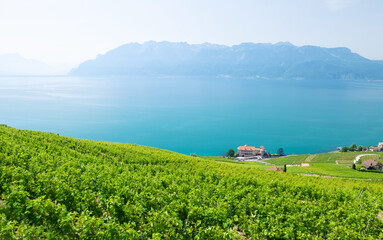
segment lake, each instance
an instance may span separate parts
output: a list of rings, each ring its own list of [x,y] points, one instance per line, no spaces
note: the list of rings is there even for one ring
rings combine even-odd
[[[258,146],[263,145],[269,151],[274,152],[281,147],[289,154],[314,153],[334,150],[338,146],[350,145],[354,142],[359,145],[377,145],[378,141],[383,141],[383,82],[340,82],[326,85],[297,82],[225,78],[189,78],[185,77],[163,78],[135,77],[113,78],[41,77],[0,77],[0,122],[16,128],[53,132],[65,136],[87,139],[137,144],[166,149],[186,154],[215,155],[224,153],[230,148],[235,148],[245,144]]]

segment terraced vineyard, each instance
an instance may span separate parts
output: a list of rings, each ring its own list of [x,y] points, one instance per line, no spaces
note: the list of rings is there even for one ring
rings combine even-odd
[[[40,238],[59,239],[295,239],[379,239],[383,237],[383,223],[378,215],[383,210],[383,184],[376,182],[367,183],[362,181],[306,177],[287,173],[271,172],[254,166],[215,161],[178,154],[173,152],[135,145],[88,141],[59,136],[55,134],[21,130],[0,126],[0,239],[35,239]]]
[[[379,154],[370,153],[368,153],[372,155],[361,156],[360,159],[360,161],[363,162],[363,161],[371,159],[379,162],[383,163],[383,154]]]
[[[277,165],[292,164],[299,164],[304,162],[309,163],[334,163],[338,162],[340,164],[352,164],[356,156],[362,154],[375,154],[381,158],[383,157],[383,152],[334,152],[336,153],[331,153],[309,154],[295,155],[278,158],[267,160],[267,162]],[[373,159],[379,159],[379,157],[370,156],[362,158]]]
[[[289,156],[266,160],[265,162],[282,167],[284,164],[293,165],[304,163],[309,163],[310,167],[296,167],[294,166],[288,167],[288,172],[298,174],[315,175],[331,177],[348,178],[372,180],[383,181],[383,173],[360,172],[352,169],[352,165],[357,155],[366,154],[373,154],[366,156],[362,156],[361,160],[373,159],[382,162],[383,152],[335,152],[333,153],[307,154]]]

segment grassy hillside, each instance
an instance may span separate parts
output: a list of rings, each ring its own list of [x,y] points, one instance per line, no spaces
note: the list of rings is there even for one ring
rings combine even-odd
[[[309,154],[295,155],[278,158],[267,160],[266,161],[273,164],[277,165],[292,164],[299,164],[303,162],[310,163],[334,163],[338,162],[338,164],[352,164],[356,156],[362,154],[375,154],[383,158],[383,152],[336,152],[334,153]],[[380,157],[366,156],[361,159],[376,159]]]
[[[291,165],[303,163],[308,163],[311,165],[308,167],[288,167],[288,172],[292,173],[301,174],[306,174],[326,176],[334,177],[363,179],[378,180],[383,181],[383,174],[367,172],[360,172],[352,169],[352,165],[354,160],[357,155],[366,154],[375,154],[361,157],[361,161],[369,159],[373,159],[382,162],[383,152],[335,152],[333,153],[308,154],[288,156],[284,157],[266,160],[264,161],[278,166],[283,166],[284,164]]]
[[[368,189],[365,182],[340,179],[315,178],[286,173],[273,172],[247,165],[213,161],[142,146],[81,140],[59,136],[55,134],[21,130],[0,126],[0,239],[35,239],[39,238],[62,239],[267,239],[377,239],[383,237],[383,223],[377,215],[383,208],[383,185],[377,182],[368,183]]]
[[[373,159],[371,160],[375,160],[379,162],[383,163],[383,153],[379,153],[381,154],[367,155],[369,156],[363,156],[360,158],[360,162],[362,162],[366,160]]]
[[[266,161],[270,163],[278,165],[289,164],[299,164],[304,162],[309,163],[336,163],[338,160],[338,164],[352,164],[355,157],[361,154],[376,154],[379,156],[383,156],[383,152],[335,152],[333,153],[329,153],[309,154],[295,155],[278,158],[267,160]],[[368,158],[371,159],[371,157]]]
[[[383,181],[383,173],[364,172],[353,170],[351,165],[335,164],[318,163],[314,163],[307,167],[288,167],[288,172],[292,173],[307,174],[319,175],[326,176],[346,178],[351,178],[371,180],[376,180]]]
[[[312,162],[309,160],[314,159],[315,155],[304,154],[302,155],[291,156],[272,159],[267,159],[263,162],[267,162],[282,168],[284,164],[296,165],[305,162],[309,163],[309,167],[291,166],[287,166],[287,172],[290,173],[305,175],[314,175],[334,177],[342,178],[359,179],[366,180],[383,181],[383,173],[365,172],[357,171],[352,169],[353,160],[335,160],[332,162]],[[266,165],[260,162],[244,161],[236,161],[218,157],[204,157],[204,158],[221,162],[226,162],[234,164],[249,165],[261,169],[267,169],[271,167],[270,165]],[[367,156],[360,158],[363,160],[364,158],[373,159],[382,160],[379,159],[380,155]],[[323,155],[331,157],[332,154],[338,155],[338,153],[327,153]],[[324,157],[320,157],[319,159],[324,159]],[[350,154],[349,157],[354,156]],[[307,159],[308,161],[304,161]]]

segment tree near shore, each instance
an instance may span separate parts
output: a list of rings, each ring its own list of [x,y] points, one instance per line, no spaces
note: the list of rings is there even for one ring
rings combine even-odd
[[[229,149],[226,154],[226,157],[234,157],[235,153],[236,152],[232,149]]]
[[[340,151],[341,152],[348,152],[349,150],[349,148],[347,147],[342,147]]]
[[[277,153],[279,156],[283,156],[284,155],[284,151],[283,148],[279,148],[277,151]]]
[[[356,150],[357,151],[363,151],[363,146],[358,146]]]
[[[354,143],[350,145],[349,150],[350,151],[355,151],[357,147],[355,143]]]

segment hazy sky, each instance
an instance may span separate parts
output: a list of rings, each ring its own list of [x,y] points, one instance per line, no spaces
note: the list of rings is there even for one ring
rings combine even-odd
[[[198,43],[209,42],[230,45],[246,42],[270,42],[289,41],[296,45],[316,45],[328,47],[346,46],[363,56],[373,59],[383,59],[383,0],[377,0],[212,0],[92,0],[0,0],[0,53],[19,53],[25,57],[37,59],[50,63],[66,63],[75,64],[126,43],[133,42],[144,42],[149,40],[186,41],[190,43]]]

